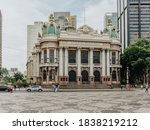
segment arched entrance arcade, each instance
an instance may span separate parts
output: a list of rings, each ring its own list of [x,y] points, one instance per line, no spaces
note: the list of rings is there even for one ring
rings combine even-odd
[[[76,80],[76,72],[74,70],[70,70],[72,71],[69,71],[69,82],[76,82],[77,78]]]

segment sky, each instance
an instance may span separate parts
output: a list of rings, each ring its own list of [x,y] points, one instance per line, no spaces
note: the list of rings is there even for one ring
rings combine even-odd
[[[9,69],[12,68],[17,68],[22,72],[26,71],[27,51],[27,25],[31,25],[36,21],[48,21],[48,18],[51,13],[59,11],[59,12],[63,12],[67,11],[71,12],[71,15],[76,15],[77,17],[77,26],[79,27],[83,25],[84,23],[84,15],[85,17],[85,24],[86,24],[99,31],[103,29],[104,27],[104,16],[106,12],[116,12],[117,8],[117,5],[116,0],[0,0],[0,9],[2,13],[3,21],[2,30],[3,28],[2,37],[3,35],[2,44],[2,67],[5,67]],[[85,16],[84,14],[85,11]]]

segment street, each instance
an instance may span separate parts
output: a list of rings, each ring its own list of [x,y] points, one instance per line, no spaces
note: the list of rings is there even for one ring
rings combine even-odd
[[[55,92],[27,92],[24,90],[18,90],[11,93],[4,92],[0,92],[0,112],[3,113],[137,113],[135,112],[142,113],[149,113],[150,111],[150,93],[145,93],[145,89],[141,90],[139,89],[135,89],[130,91],[122,90],[122,92],[119,88],[118,90],[102,90],[86,91],[82,90],[81,92],[79,91],[62,91],[54,93]]]

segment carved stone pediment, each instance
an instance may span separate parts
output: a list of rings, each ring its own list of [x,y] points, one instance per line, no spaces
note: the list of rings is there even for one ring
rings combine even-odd
[[[77,32],[85,34],[93,34],[97,32],[89,26],[88,25],[84,25],[82,26],[79,28],[78,28]]]

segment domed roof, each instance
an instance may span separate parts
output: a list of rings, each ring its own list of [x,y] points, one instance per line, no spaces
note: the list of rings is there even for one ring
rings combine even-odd
[[[43,30],[43,34],[58,34],[60,32],[60,28],[61,27],[57,26],[56,25],[53,14],[52,13],[49,17],[49,22],[44,24],[42,30]]]

